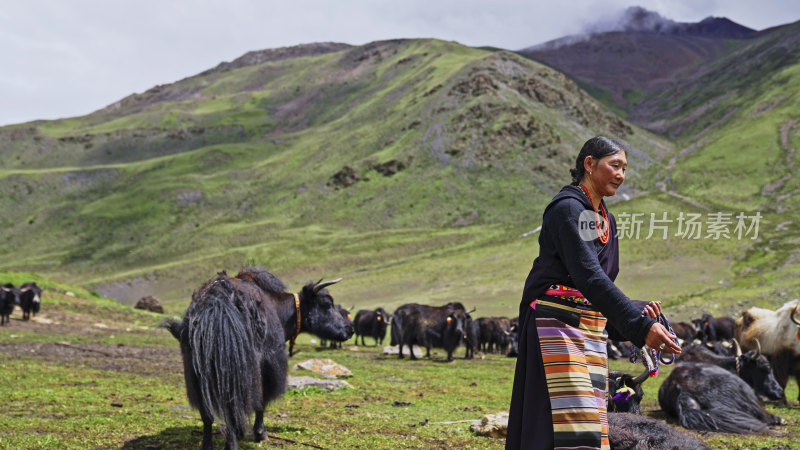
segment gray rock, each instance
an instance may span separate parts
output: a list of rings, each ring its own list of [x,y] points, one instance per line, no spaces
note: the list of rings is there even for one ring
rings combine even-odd
[[[508,412],[502,412],[498,413],[485,415],[479,423],[471,425],[471,430],[478,435],[496,438],[506,438],[509,414]]]
[[[395,355],[399,354],[399,346],[385,346],[382,352],[384,354],[391,355]],[[414,344],[413,349],[414,355],[418,358],[424,357],[424,353],[422,349],[418,346]],[[407,346],[404,349],[404,356],[408,355]]]
[[[322,379],[306,376],[295,377],[289,376],[288,379],[288,389],[302,389],[311,386],[316,386],[328,391],[337,390],[343,388],[352,388],[352,385],[343,380],[327,379]]]

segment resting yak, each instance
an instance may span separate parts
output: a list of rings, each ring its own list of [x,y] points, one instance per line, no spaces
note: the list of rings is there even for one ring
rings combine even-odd
[[[745,381],[721,367],[709,364],[688,362],[678,364],[659,388],[658,399],[661,408],[669,415],[677,418],[680,425],[690,429],[734,433],[750,433],[764,430],[768,426],[784,423],[782,418],[766,412],[749,385]]]
[[[744,349],[756,349],[769,357],[776,379],[781,387],[785,388],[790,377],[794,376],[796,381],[800,382],[800,301],[794,300],[785,304],[776,310],[771,310],[753,307],[743,313],[741,317],[736,320],[736,336]],[[797,398],[800,402],[800,393]]]
[[[723,368],[736,375],[753,388],[758,397],[770,400],[779,400],[784,398],[784,390],[775,378],[769,360],[757,350],[751,350],[743,353],[738,343],[734,338],[735,355],[729,356],[721,355],[711,351],[702,344],[692,344],[684,347],[679,358],[679,362],[701,362],[716,365]]]
[[[227,449],[238,449],[238,440],[244,436],[250,413],[255,412],[253,431],[255,442],[267,439],[263,418],[265,406],[271,401],[278,398],[286,389],[288,359],[285,342],[294,339],[300,331],[310,332],[320,337],[339,341],[349,339],[353,333],[353,329],[335,308],[332,297],[325,288],[339,280],[322,283],[307,283],[298,294],[289,293],[281,280],[264,269],[245,268],[235,277],[230,277],[223,272],[199,288],[195,293],[182,321],[167,319],[162,323],[180,342],[183,358],[187,395],[191,405],[199,410],[203,421],[203,449],[212,449],[212,425],[215,420],[223,422]]]
[[[610,448],[618,450],[673,450],[677,449],[706,450],[712,450],[707,444],[687,434],[679,432],[668,425],[659,421],[633,413],[623,412],[608,413],[609,431]]]
[[[640,375],[635,376],[619,371],[609,371],[607,379],[607,412],[619,412],[632,413],[641,415],[641,403],[644,393],[641,384],[649,378],[649,371],[645,369]]]

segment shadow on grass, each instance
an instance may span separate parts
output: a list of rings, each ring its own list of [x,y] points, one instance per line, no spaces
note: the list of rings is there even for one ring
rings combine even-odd
[[[183,427],[174,427],[165,429],[156,434],[142,436],[126,441],[122,448],[125,449],[145,449],[178,448],[199,448],[202,441],[202,428],[197,426],[187,426]],[[217,441],[218,436],[223,446],[220,432],[216,431],[214,440]]]
[[[126,441],[121,449],[132,450],[144,449],[149,450],[162,449],[199,448],[202,443],[202,426],[186,426],[184,427],[174,427],[165,429],[156,434],[142,436]],[[300,442],[281,436],[282,433],[304,432],[305,428],[301,428],[283,425],[266,427],[271,446],[281,446]],[[213,434],[213,442],[214,448],[224,448],[224,437],[215,426]],[[250,448],[250,444],[254,445],[252,432],[246,434],[244,438],[239,440],[239,447],[244,448]]]

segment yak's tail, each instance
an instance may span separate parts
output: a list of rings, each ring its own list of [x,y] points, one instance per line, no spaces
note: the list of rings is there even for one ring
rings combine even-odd
[[[261,388],[261,373],[257,355],[250,315],[238,309],[234,302],[234,289],[225,279],[219,279],[194,302],[187,313],[188,319],[186,334],[191,367],[196,383],[195,395],[189,390],[189,396],[194,406],[207,412],[226,425],[226,434],[234,434],[239,438],[243,437],[251,414],[262,395]],[[185,364],[185,370],[189,370],[189,364]]]
[[[173,318],[165,318],[156,328],[165,328],[179,341],[181,341],[181,335],[183,331],[184,327],[182,322],[177,320]]]
[[[402,314],[395,314],[392,319],[391,327],[390,332],[390,345],[402,345],[402,337],[403,319]]]

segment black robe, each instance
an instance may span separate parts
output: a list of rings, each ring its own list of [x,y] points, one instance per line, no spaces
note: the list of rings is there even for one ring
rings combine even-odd
[[[613,283],[619,268],[619,249],[614,216],[609,213],[610,237],[604,246],[597,237],[590,241],[583,239],[578,228],[580,214],[594,209],[580,187],[569,185],[563,188],[545,209],[539,240],[540,251],[526,280],[520,307],[519,321],[520,325],[518,355],[511,401],[506,443],[506,449],[530,448],[535,449],[553,449],[553,429],[550,403],[535,320],[537,312],[529,306],[533,300],[543,295],[550,285],[559,284],[576,288],[608,319],[607,330],[611,339],[632,341],[636,346],[643,347],[645,336],[655,321],[648,316],[642,316],[642,309],[647,303],[628,299]]]

